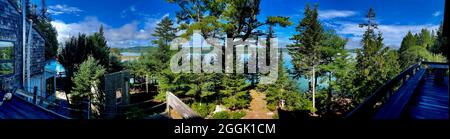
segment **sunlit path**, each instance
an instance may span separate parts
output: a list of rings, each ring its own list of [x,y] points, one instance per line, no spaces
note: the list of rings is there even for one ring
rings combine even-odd
[[[247,111],[247,115],[241,119],[272,119],[274,113],[270,111],[267,107],[266,95],[255,90],[250,90],[250,93],[252,100],[250,104],[250,110]]]

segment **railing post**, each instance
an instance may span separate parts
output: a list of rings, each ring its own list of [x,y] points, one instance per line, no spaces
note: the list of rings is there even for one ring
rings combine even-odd
[[[33,91],[33,104],[37,104],[37,88],[38,87],[34,86]]]

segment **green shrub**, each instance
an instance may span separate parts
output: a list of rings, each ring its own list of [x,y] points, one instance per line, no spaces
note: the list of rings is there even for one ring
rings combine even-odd
[[[191,106],[191,108],[201,116],[204,117],[208,116],[213,110],[214,112],[215,106],[213,103],[208,104],[206,103],[202,103],[194,102]]]
[[[218,112],[213,115],[212,118],[213,119],[229,119],[230,116],[228,112],[226,111],[221,111],[223,112]]]
[[[229,112],[230,118],[231,119],[240,119],[246,115],[246,112],[244,111],[237,111],[233,112]]]

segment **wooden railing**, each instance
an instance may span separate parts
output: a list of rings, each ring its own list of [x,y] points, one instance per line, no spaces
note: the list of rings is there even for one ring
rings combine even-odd
[[[380,107],[383,103],[390,99],[394,92],[396,92],[396,88],[400,86],[407,80],[415,74],[421,67],[421,62],[410,67],[402,72],[397,76],[388,81],[383,85],[380,87],[367,99],[355,109],[351,112],[344,118],[349,119],[366,119],[371,118],[374,114]]]

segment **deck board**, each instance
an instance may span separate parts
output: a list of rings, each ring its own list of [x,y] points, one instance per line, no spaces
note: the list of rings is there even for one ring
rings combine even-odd
[[[13,95],[13,99],[4,103],[0,108],[0,119],[61,119],[64,118],[44,110],[30,103],[20,99]],[[3,98],[4,92],[0,91],[0,97]]]
[[[414,119],[449,119],[449,99],[448,86],[449,80],[448,76],[443,77],[443,80],[437,80],[434,74],[430,74],[424,78],[422,82],[417,89],[416,92],[417,93],[413,101],[410,105],[407,113],[407,117]]]

